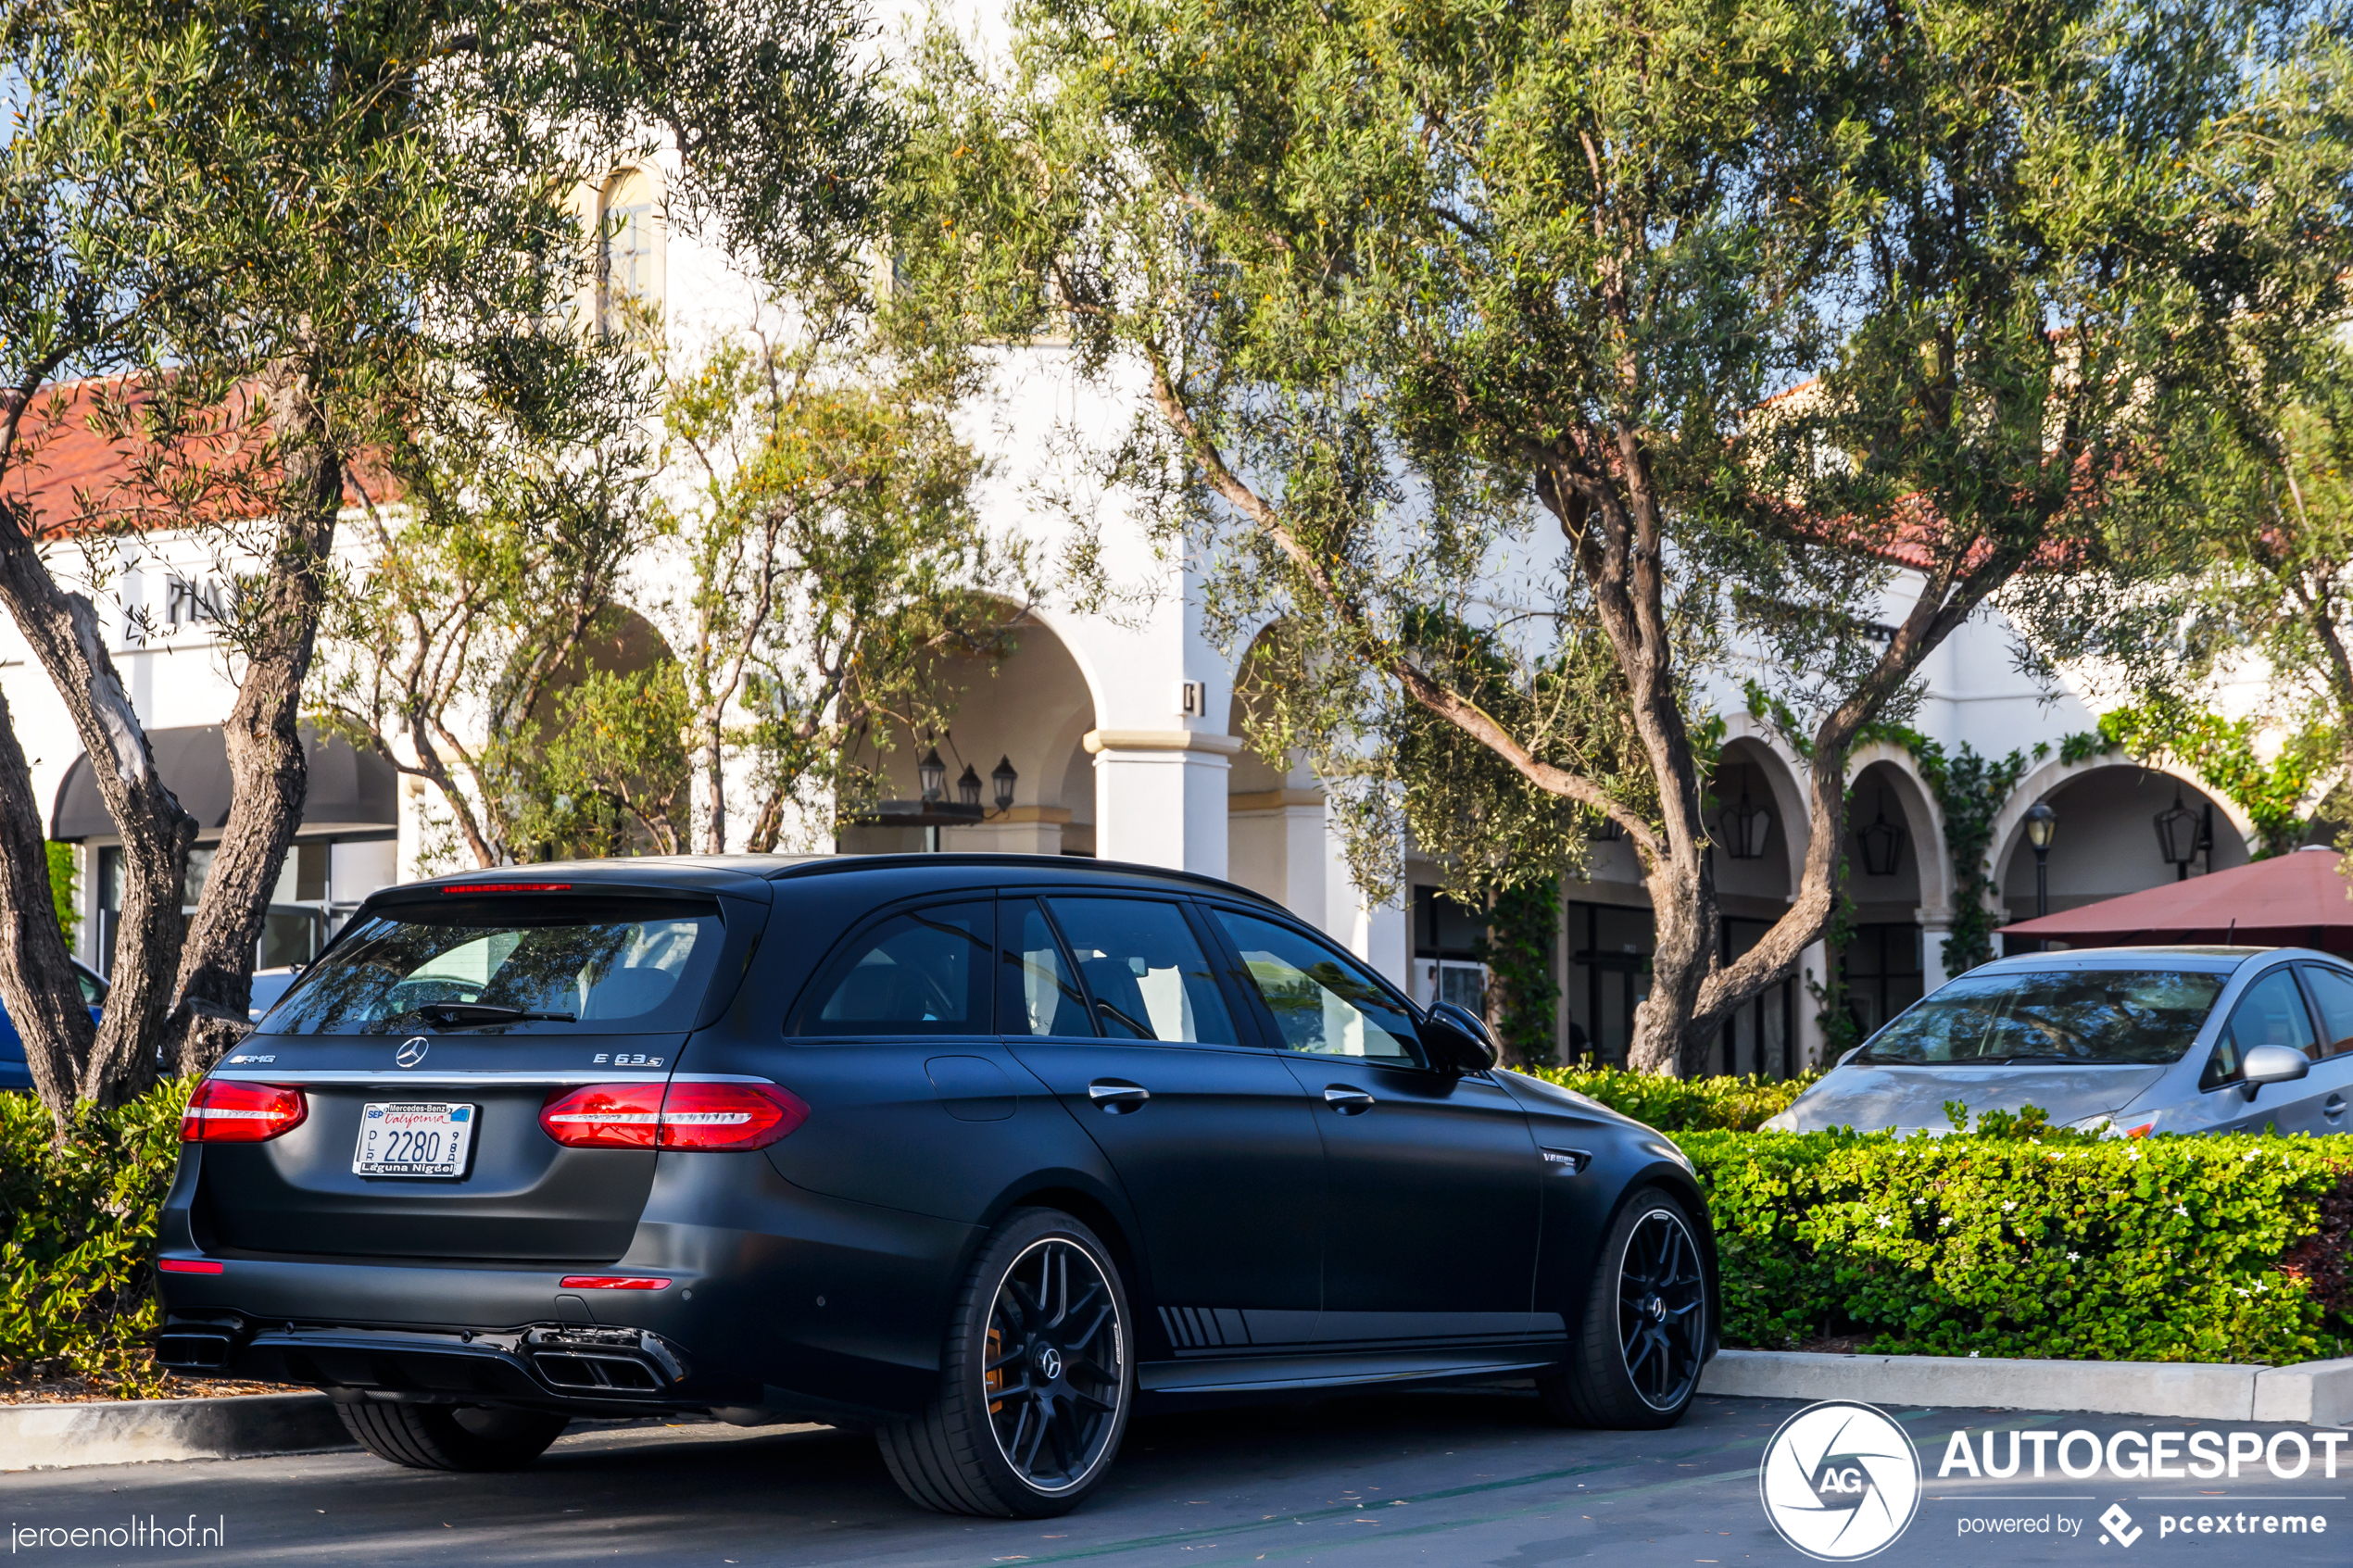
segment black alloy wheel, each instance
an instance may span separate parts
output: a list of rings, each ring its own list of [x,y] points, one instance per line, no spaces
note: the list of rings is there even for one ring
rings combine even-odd
[[[1572,1424],[1610,1429],[1648,1429],[1667,1426],[1679,1420],[1693,1397],[1706,1354],[1709,1334],[1707,1270],[1690,1221],[1680,1204],[1661,1191],[1637,1194],[1620,1213],[1601,1250],[1572,1363],[1563,1372],[1539,1380],[1539,1389],[1553,1415]]]
[[[1010,1517],[1043,1517],[1066,1512],[1089,1493],[1107,1472],[1126,1426],[1134,1382],[1124,1286],[1108,1251],[1088,1227],[1065,1213],[1033,1209],[1013,1214],[983,1248],[957,1305],[943,1361],[940,1390],[925,1414],[882,1430],[879,1442],[893,1475],[914,1500],[943,1512]]]

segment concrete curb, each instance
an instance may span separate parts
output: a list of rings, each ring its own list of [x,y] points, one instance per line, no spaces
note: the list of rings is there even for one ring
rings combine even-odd
[[[2298,1423],[2334,1427],[2353,1424],[2353,1360],[2326,1361],[2285,1367],[2199,1363],[2150,1363],[1837,1354],[1726,1349],[1708,1364],[1699,1386],[1702,1393],[1725,1396],[1812,1399],[1844,1399],[1881,1405],[1997,1407],[2212,1420]]]
[[[235,1458],[353,1449],[357,1447],[322,1393],[292,1393],[224,1398],[0,1406],[0,1472],[168,1461]]]

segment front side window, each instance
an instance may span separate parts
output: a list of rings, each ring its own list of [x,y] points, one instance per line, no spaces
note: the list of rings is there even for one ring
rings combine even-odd
[[[986,1034],[991,1029],[988,983],[991,945],[989,902],[972,902],[933,907],[893,916],[857,939],[820,980],[799,1032],[804,1035],[916,1035]]]
[[[2225,978],[2215,972],[2161,970],[2056,970],[1966,974],[1951,981],[1883,1028],[1853,1060],[1868,1064],[1929,1065],[2037,1062],[2155,1065],[2179,1060],[2202,1027]]]
[[[2233,1011],[2227,1026],[2201,1076],[2201,1088],[2212,1088],[2239,1080],[2246,1053],[2258,1046],[2279,1045],[2309,1055],[2314,1052],[2315,1041],[2309,1018],[2291,968],[2284,966],[2268,972],[2252,985]]]
[[[1376,981],[1311,939],[1281,925],[1219,909],[1215,915],[1240,954],[1246,972],[1272,1014],[1285,1049],[1403,1065],[1420,1064],[1413,1022]]]
[[[426,1028],[552,1033],[673,1031],[692,1027],[724,938],[717,907],[708,900],[535,896],[518,897],[451,897],[436,904],[396,904],[371,913],[299,979],[264,1020],[262,1029],[283,1034],[363,1035]]]
[[[1238,1036],[1206,957],[1176,904],[1130,898],[1053,897],[1047,900],[1069,944],[1103,1035],[1113,1039],[1236,1045]]]

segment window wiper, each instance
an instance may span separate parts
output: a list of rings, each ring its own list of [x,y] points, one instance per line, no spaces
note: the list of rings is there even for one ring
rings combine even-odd
[[[576,1014],[568,1012],[538,1011],[490,1004],[443,1001],[422,1004],[410,1011],[441,1028],[461,1028],[530,1021],[577,1022]]]

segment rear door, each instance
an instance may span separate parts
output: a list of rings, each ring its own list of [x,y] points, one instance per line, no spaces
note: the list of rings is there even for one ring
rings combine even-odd
[[[1326,1163],[1307,1097],[1273,1054],[1246,1040],[1185,904],[1177,899],[1088,895],[1008,897],[1000,904],[1000,1011],[1011,1050],[1047,1085],[1108,1158],[1140,1223],[1152,1298],[1172,1347],[1180,1349],[1260,1349],[1304,1346],[1314,1334],[1320,1296],[1319,1227]]]
[[[1544,1164],[1518,1102],[1484,1074],[1454,1077],[1428,1071],[1406,1005],[1351,959],[1288,924],[1219,907],[1214,917],[1284,1049],[1282,1061],[1309,1098],[1326,1150],[1324,1310],[1317,1339],[1326,1344],[1523,1339],[1546,1328],[1531,1314]]]
[[[263,1144],[204,1144],[194,1219],[206,1247],[256,1253],[610,1262],[629,1246],[653,1179],[653,1150],[561,1148],[538,1120],[549,1098],[592,1083],[658,1098],[698,1015],[726,999],[714,994],[714,977],[736,975],[764,918],[764,907],[735,897],[565,890],[543,895],[426,896],[371,904],[271,1016],[271,1032],[251,1035],[216,1068],[213,1076],[301,1088],[305,1115],[294,1129]],[[400,1123],[427,1128],[447,1142],[396,1149],[382,1135]],[[407,1152],[432,1153],[448,1171],[356,1169],[363,1159],[397,1167]]]

